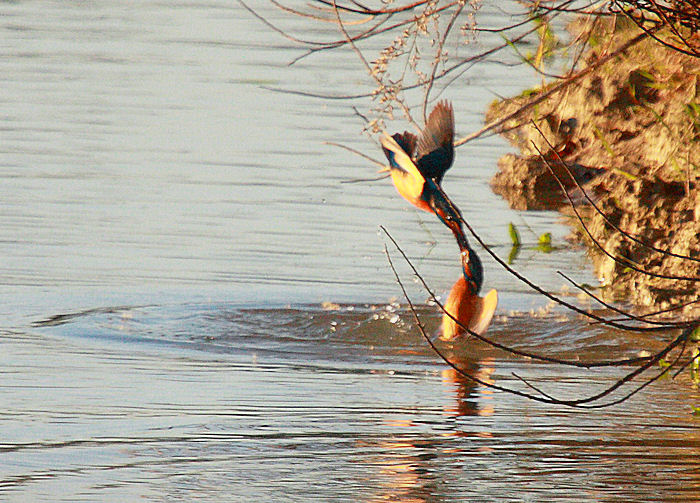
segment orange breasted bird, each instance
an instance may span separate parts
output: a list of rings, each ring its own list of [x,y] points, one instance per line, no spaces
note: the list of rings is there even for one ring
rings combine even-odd
[[[450,228],[457,239],[461,251],[467,246],[461,223],[461,215],[457,207],[442,193],[440,185],[445,172],[451,167],[454,157],[454,115],[452,107],[447,101],[441,101],[432,111],[419,138],[409,132],[397,133],[391,136],[385,133],[380,139],[385,155],[389,161],[392,180],[399,194],[412,204],[422,210],[436,214],[441,221]]]
[[[481,262],[478,256],[471,248],[467,247],[467,249],[462,251],[462,264],[463,272],[453,286],[447,300],[444,305],[445,310],[470,330],[480,335],[486,331],[493,317],[498,301],[497,290],[491,289],[484,298],[478,295],[483,282],[483,270]],[[449,315],[443,314],[440,336],[440,340],[451,341],[465,333],[464,328],[456,323]]]
[[[469,246],[462,227],[460,211],[441,190],[441,182],[445,173],[452,165],[454,158],[454,115],[452,106],[447,101],[440,101],[432,111],[419,138],[408,132],[391,136],[385,133],[380,139],[385,155],[389,161],[392,180],[399,194],[419,209],[435,214],[453,233],[460,248],[463,273],[454,285],[445,304],[445,309],[470,330],[479,334],[485,332],[494,314],[498,300],[496,290],[491,290],[484,298],[478,295],[483,282],[483,269],[479,257]],[[444,340],[452,340],[466,331],[447,315],[443,315],[440,337]]]

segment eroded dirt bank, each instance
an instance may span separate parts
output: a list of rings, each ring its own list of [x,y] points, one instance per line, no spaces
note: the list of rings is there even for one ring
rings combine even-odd
[[[499,171],[492,180],[493,190],[507,199],[512,207],[520,209],[557,208],[570,217],[575,238],[587,244],[606,298],[624,298],[650,311],[697,300],[700,296],[700,282],[685,278],[700,278],[700,190],[697,185],[700,174],[700,59],[668,49],[653,40],[645,39],[506,124],[505,136],[520,149],[520,155],[508,155],[499,160]],[[616,30],[610,27],[593,34],[594,42],[578,68],[585,68],[640,32],[618,26]],[[549,90],[557,82],[543,88],[524,92],[521,96],[494,103],[488,113],[487,121],[506,116]],[[554,170],[567,187],[588,233],[578,220],[550,168]],[[684,317],[700,315],[700,304],[696,303],[683,308]],[[563,159],[585,191],[580,190],[562,164]],[[548,158],[548,167],[533,144]],[[585,196],[590,197],[601,212],[594,209]],[[542,135],[530,124],[531,119],[540,127]],[[631,236],[624,236],[615,226]]]

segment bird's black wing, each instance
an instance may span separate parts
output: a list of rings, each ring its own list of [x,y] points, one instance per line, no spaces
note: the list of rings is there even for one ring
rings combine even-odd
[[[446,101],[440,101],[430,114],[425,127],[417,143],[416,165],[425,178],[433,178],[439,185],[444,174],[451,166],[454,156],[454,116],[453,109],[450,103]]]
[[[415,135],[405,130],[403,134],[397,133],[391,136],[396,142],[404,151],[409,157],[413,158],[415,150],[416,150],[417,138]]]

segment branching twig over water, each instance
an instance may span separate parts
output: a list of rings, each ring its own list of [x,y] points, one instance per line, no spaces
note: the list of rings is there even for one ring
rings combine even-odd
[[[686,356],[686,345],[700,333],[700,320],[694,316],[682,319],[678,311],[698,304],[698,294],[700,250],[681,250],[624,227],[606,211],[599,194],[592,193],[569,158],[572,151],[587,151],[570,134],[560,141],[552,140],[568,117],[556,108],[565,107],[577,88],[591,87],[590,93],[603,93],[589,82],[603,70],[650,41],[683,58],[687,68],[696,68],[700,57],[700,13],[694,0],[610,0],[606,2],[563,0],[547,2],[528,0],[516,4],[523,10],[502,26],[477,27],[476,18],[481,2],[462,0],[413,0],[402,1],[312,0],[304,7],[286,5],[282,0],[270,0],[271,4],[291,16],[300,17],[311,23],[325,23],[336,26],[336,34],[317,40],[289,32],[259,14],[242,0],[238,3],[283,36],[307,51],[293,62],[328,51],[351,50],[374,89],[365,93],[317,95],[297,90],[283,90],[325,99],[348,100],[364,99],[370,111],[362,116],[366,133],[381,133],[396,110],[418,131],[426,123],[420,138],[408,133],[382,136],[381,143],[392,167],[392,179],[403,196],[417,207],[433,213],[453,231],[462,253],[465,287],[484,323],[474,326],[442,304],[387,229],[380,227],[450,323],[484,343],[517,357],[584,369],[627,366],[634,367],[607,388],[584,398],[563,399],[514,374],[527,390],[496,385],[478,378],[453,362],[427,332],[392,261],[391,252],[385,247],[388,262],[422,335],[435,353],[459,374],[483,386],[545,403],[582,408],[607,407],[624,401],[675,368],[676,375],[696,358]],[[523,144],[541,164],[588,239],[615,267],[672,284],[686,295],[652,312],[639,315],[617,307],[561,273],[565,279],[614,315],[603,315],[576,305],[538,286],[490,249],[442,189],[440,179],[451,163],[453,149],[481,136],[525,129],[536,130],[543,141]],[[574,361],[511,347],[482,334],[494,311],[483,312],[485,299],[477,296],[483,280],[480,259],[468,243],[464,227],[474,241],[510,275],[539,294],[597,324],[620,330],[643,333],[674,333],[674,338],[653,355],[597,361]],[[455,139],[451,106],[442,101],[428,118],[429,105],[480,62],[499,57],[510,64],[526,64],[552,81],[513,101],[514,105],[493,118],[481,129]],[[690,121],[671,142],[665,162],[676,162],[677,171],[685,174],[683,185],[687,200],[699,194],[693,176],[700,167],[688,145],[700,143],[700,104],[696,100],[685,104]],[[644,112],[671,132],[672,128],[653,106],[662,86],[685,81],[672,75],[661,83],[642,70],[630,76],[630,89],[621,90],[609,106]],[[679,270],[663,270],[637,260],[631,254],[609,249],[590,228],[590,213],[602,218],[607,232],[634,249],[663,260],[671,259],[690,266]],[[552,19],[576,15],[581,20],[578,34],[566,46],[553,34]],[[466,55],[462,49],[472,43],[480,32],[499,33],[503,38],[500,44]],[[545,67],[557,50],[574,54],[569,70],[555,74]],[[641,183],[651,182],[641,173],[629,173],[627,169],[597,165],[591,172],[611,171]],[[596,140],[604,145],[612,158],[608,163],[621,162],[598,130]],[[523,54],[519,46],[526,41],[536,48],[533,54]],[[375,164],[373,157],[341,145],[337,145]],[[662,363],[668,366],[649,376]],[[442,134],[449,124],[452,134]]]
[[[480,379],[451,361],[429,336],[396,270],[388,250],[384,248],[391,269],[413,316],[417,327],[423,337],[436,354],[449,366],[462,376],[481,385],[495,390],[509,393],[544,403],[582,408],[602,408],[618,404],[628,399],[669,372],[678,361],[682,358],[686,344],[693,333],[695,327],[686,327],[677,337],[654,356],[646,358],[585,363],[561,360],[531,353],[527,354],[514,348],[495,343],[470,331],[470,334],[493,346],[510,353],[550,362],[588,368],[604,366],[617,366],[630,363],[636,363],[641,359],[646,361],[601,391],[590,396],[573,400],[559,399],[542,391],[521,377],[513,375],[519,380],[539,393],[536,395],[512,388],[497,385]],[[652,368],[680,345],[681,349],[670,365],[617,399],[605,402],[600,401],[646,371]],[[413,266],[386,229],[382,228],[391,241],[414,270]],[[416,272],[421,282],[424,282],[423,278]],[[431,293],[432,298],[437,301]]]

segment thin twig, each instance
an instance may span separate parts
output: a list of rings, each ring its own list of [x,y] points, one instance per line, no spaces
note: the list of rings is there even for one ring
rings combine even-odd
[[[378,166],[383,168],[386,166],[385,163],[379,161],[355,149],[340,143],[329,141],[325,141],[324,144],[344,149],[369,161]],[[381,179],[385,178],[390,175],[388,175],[377,178],[377,179]]]
[[[658,362],[677,346],[685,343],[692,332],[691,327],[686,329],[660,352],[654,357],[600,392],[584,398],[572,400],[557,399],[545,394],[545,396],[535,395],[506,387],[487,382],[474,376],[459,367],[449,360],[435,344],[428,335],[406,290],[396,270],[387,248],[385,245],[384,249],[391,269],[408,304],[420,333],[437,355],[460,375],[479,384],[495,390],[509,393],[540,402],[583,408],[599,408],[606,407],[620,403],[637,393],[667,372],[670,367],[665,369],[662,373],[656,376],[634,389],[623,398],[600,404],[591,403],[601,399],[623,386]]]
[[[561,271],[556,272],[575,287],[606,308],[610,310],[618,313],[624,316],[623,321],[631,320],[651,324],[664,326],[668,328],[678,328],[686,325],[685,323],[681,323],[664,321],[659,321],[647,320],[640,316],[635,316],[604,301],[600,298],[592,293],[582,285],[577,283]]]
[[[400,246],[386,228],[381,226],[379,227],[394,245],[428,294],[431,301],[435,303],[440,309],[443,314],[447,316],[473,337],[493,347],[515,355],[546,362],[583,368],[587,368],[636,364],[650,360],[654,356],[644,357],[640,357],[600,362],[585,362],[561,359],[521,350],[501,344],[480,334],[474,332],[465,325],[445,309],[444,305],[437,299],[437,297]]]

